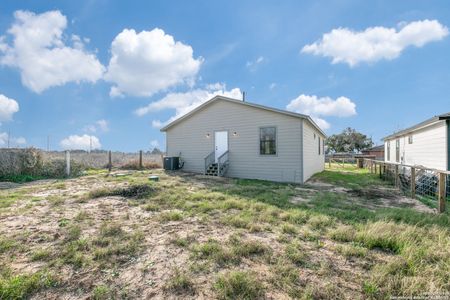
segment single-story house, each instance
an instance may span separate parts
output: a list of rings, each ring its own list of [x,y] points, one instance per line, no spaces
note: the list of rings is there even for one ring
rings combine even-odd
[[[195,109],[165,126],[160,130],[166,133],[166,150],[167,156],[180,156],[184,164],[183,169],[190,172],[203,173],[208,175],[223,176],[238,178],[258,179],[283,182],[303,183],[314,174],[324,169],[324,142],[326,135],[309,116],[221,96],[216,96]]]
[[[383,161],[385,157],[385,153],[384,155],[385,150],[385,146],[383,145],[380,145],[367,149],[361,151],[363,155],[366,155],[375,156],[375,159]]]
[[[390,135],[383,138],[385,145],[385,161],[410,165],[416,165],[439,170],[450,170],[450,138],[450,113],[438,115],[418,124]]]

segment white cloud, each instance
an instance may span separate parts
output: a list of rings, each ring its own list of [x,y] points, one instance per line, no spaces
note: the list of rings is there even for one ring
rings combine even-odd
[[[71,39],[73,47],[66,45],[63,33],[67,26],[67,18],[58,11],[49,11],[38,15],[28,11],[18,11],[14,12],[15,21],[8,31],[12,39],[12,45],[7,44],[4,37],[0,42],[0,53],[4,53],[0,58],[0,64],[18,68],[20,71],[22,83],[33,91],[39,93],[51,87],[63,85],[69,82],[79,82],[84,81],[94,83],[103,76],[104,68],[95,55],[86,51],[82,39],[74,34]]]
[[[266,59],[262,56],[260,56],[254,61],[247,61],[246,66],[248,68],[252,71],[255,71],[258,65],[264,62],[265,60]]]
[[[287,109],[296,112],[314,116],[328,116],[347,117],[351,116],[356,115],[356,104],[349,99],[345,97],[339,97],[334,100],[329,97],[320,97],[320,98],[315,95],[306,95],[302,94],[292,101],[287,105]]]
[[[272,83],[269,85],[269,89],[272,90],[276,88],[277,84],[276,83]]]
[[[17,102],[13,99],[7,97],[1,94],[0,95],[0,125],[2,121],[3,122],[12,120],[13,114],[19,111],[19,106]]]
[[[26,139],[23,137],[17,137],[19,138],[14,138],[13,140],[15,144],[19,145],[23,145],[26,144]]]
[[[85,150],[87,151],[101,148],[101,145],[99,140],[96,136],[84,134],[85,135],[72,135],[62,140],[61,139],[60,146],[65,150]]]
[[[182,93],[170,93],[158,101],[153,102],[146,106],[136,110],[135,113],[140,116],[150,113],[168,109],[175,109],[175,115],[165,122],[161,122],[160,120],[153,120],[152,125],[157,128],[159,128],[167,124],[194,109],[203,103],[217,95],[221,95],[232,98],[238,99],[242,99],[242,94],[239,88],[235,88],[227,91],[225,85],[221,84],[209,85],[204,89],[197,89]]]
[[[321,40],[303,47],[302,52],[314,54],[332,58],[332,63],[346,63],[353,67],[362,62],[375,62],[383,59],[390,60],[397,58],[405,48],[410,46],[421,47],[430,42],[442,40],[449,32],[448,28],[441,24],[436,20],[424,20],[400,24],[398,28],[374,27],[370,27],[362,31],[356,31],[346,28],[342,28],[334,29],[330,32],[323,35]]]
[[[26,139],[23,137],[15,137],[11,136],[9,139],[9,146],[12,147],[18,147],[26,144]],[[8,133],[4,132],[1,132],[0,135],[0,146],[7,146],[8,144]]]
[[[103,119],[99,120],[96,123],[98,127],[101,131],[105,132],[109,131],[109,125],[108,121],[107,121]]]
[[[8,137],[8,133],[4,132],[1,132],[0,135],[0,146],[4,146],[7,145]]]
[[[331,126],[328,122],[320,117],[324,116],[345,117],[356,115],[356,104],[346,97],[339,97],[335,100],[329,97],[320,97],[301,94],[301,95],[291,101],[286,107],[286,109],[295,112],[310,115],[319,127],[323,129],[327,129]]]
[[[193,50],[191,46],[175,41],[173,37],[167,34],[161,29],[156,28],[151,31],[142,31],[138,33],[132,29],[124,29],[121,33],[117,35],[112,43],[111,48],[112,57],[111,57],[105,79],[115,84],[110,91],[110,96],[115,97],[127,94],[135,96],[150,96],[159,91],[164,90],[170,87],[185,83],[192,85],[201,65],[203,58],[193,58]]]
[[[154,148],[160,148],[160,145],[158,141],[156,140],[152,140],[150,143],[150,145]]]
[[[165,125],[164,124],[162,121],[158,120],[152,120],[152,127],[157,128],[161,128]]]
[[[85,126],[84,129],[85,131],[94,133],[98,131],[103,132],[108,132],[109,130],[109,122],[103,119],[97,121],[93,124]]]
[[[317,117],[312,117],[313,121],[323,130],[326,130],[330,128],[330,123],[325,120],[321,118]]]

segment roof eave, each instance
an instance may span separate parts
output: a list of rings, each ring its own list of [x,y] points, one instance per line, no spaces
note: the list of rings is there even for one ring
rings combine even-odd
[[[327,136],[321,129],[312,119],[310,116],[297,113],[293,112],[286,111],[279,109],[265,106],[240,100],[218,95],[205,102],[196,108],[175,120],[161,128],[160,131],[164,133],[168,129],[173,126],[192,115],[206,106],[210,103],[218,99],[221,99],[226,101],[233,102],[238,104],[245,105],[261,109],[283,114],[288,115],[299,118],[306,119],[326,138]]]
[[[431,126],[435,124],[439,121],[445,119],[441,119],[441,117],[437,116],[434,117],[418,124],[410,127],[403,130],[401,130],[390,135],[382,138],[384,142],[385,141],[394,138],[403,136],[421,129]]]

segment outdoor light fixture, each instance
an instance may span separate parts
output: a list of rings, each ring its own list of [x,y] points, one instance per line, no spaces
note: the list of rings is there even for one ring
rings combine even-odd
[[[208,132],[206,135],[206,138],[210,138],[210,134]]]
[[[237,131],[233,132],[233,136],[237,136],[237,132],[235,132]]]

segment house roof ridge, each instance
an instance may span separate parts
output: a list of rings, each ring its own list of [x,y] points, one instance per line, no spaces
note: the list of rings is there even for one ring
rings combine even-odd
[[[257,108],[267,110],[274,112],[292,116],[308,120],[315,128],[319,130],[319,132],[326,136],[322,129],[313,121],[311,117],[307,115],[289,111],[267,106],[242,100],[224,96],[220,95],[217,95],[212,98],[208,100],[194,109],[166,125],[159,130],[165,131],[169,128],[182,121],[207,106],[213,102],[218,100],[222,100]]]

